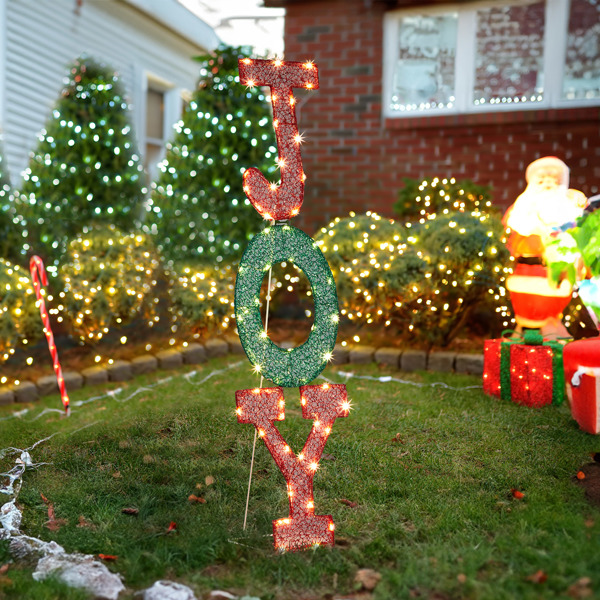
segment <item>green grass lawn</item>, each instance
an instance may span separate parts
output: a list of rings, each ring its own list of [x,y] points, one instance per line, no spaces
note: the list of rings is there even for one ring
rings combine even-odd
[[[203,364],[189,380],[178,370],[169,381],[119,402],[141,387],[165,378],[165,372],[130,381],[121,393],[74,408],[70,419],[51,413],[31,422],[44,406],[61,406],[57,396],[45,399],[22,418],[0,422],[0,447],[27,447],[50,434],[59,433],[32,451],[33,461],[51,463],[26,473],[19,501],[24,516],[22,532],[47,540],[54,540],[71,552],[117,555],[109,567],[124,576],[129,596],[164,577],[190,585],[200,597],[213,588],[270,599],[335,598],[355,592],[354,576],[359,568],[373,568],[383,575],[373,599],[428,598],[527,598],[600,597],[600,511],[588,503],[573,477],[600,447],[599,439],[579,431],[566,406],[532,410],[487,397],[479,389],[457,391],[351,378],[346,385],[354,407],[349,417],[336,420],[315,478],[315,513],[332,515],[336,525],[336,547],[279,555],[272,548],[272,519],[288,516],[285,481],[261,441],[258,445],[247,530],[242,529],[254,428],[236,423],[234,391],[258,385],[248,362],[242,357],[239,365],[198,384],[207,374],[236,362],[230,357]],[[32,564],[13,564],[0,579],[0,599],[86,598],[82,592],[69,590],[54,580],[36,584],[31,578]],[[280,431],[296,452],[302,446],[312,423],[301,419],[298,389],[286,390],[287,410]],[[443,381],[452,386],[479,385],[479,377],[423,373],[404,376],[419,382]],[[49,515],[41,493],[55,506],[56,518],[67,521],[57,532],[44,527]],[[399,375],[373,365],[352,367],[356,375]],[[103,393],[97,387],[71,393],[73,403]],[[323,374],[340,384],[347,367],[331,367]],[[0,565],[9,561],[7,543],[0,543]],[[6,457],[0,464],[2,472],[12,466]],[[123,514],[123,508],[136,508],[138,515]],[[512,489],[523,491],[523,499],[513,498]],[[0,418],[16,408],[1,407]],[[189,502],[191,494],[207,502]],[[588,576],[592,583],[574,584]],[[170,522],[176,523],[176,531],[168,532]]]

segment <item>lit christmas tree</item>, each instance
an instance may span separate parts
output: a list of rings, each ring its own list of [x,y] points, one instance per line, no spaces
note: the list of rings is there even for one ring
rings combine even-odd
[[[249,166],[256,166],[268,177],[274,179],[276,147],[270,106],[259,88],[248,89],[239,83],[237,60],[243,54],[241,48],[221,47],[214,54],[197,57],[202,66],[199,84],[182,119],[176,126],[176,137],[168,146],[166,159],[160,165],[161,173],[152,195],[145,227],[155,235],[163,255],[172,260],[193,259],[220,263],[225,259],[229,261],[240,257],[250,238],[261,228],[261,218],[243,193],[242,172]]]
[[[14,260],[18,256],[23,243],[22,234],[23,230],[20,219],[17,215],[11,186],[8,171],[6,170],[2,152],[2,138],[0,134],[0,258],[6,258]]]
[[[30,252],[39,253],[49,264],[48,257],[56,260],[64,254],[67,242],[93,222],[111,223],[124,230],[130,230],[138,224],[146,192],[142,162],[136,148],[128,118],[128,106],[124,98],[124,92],[116,75],[111,69],[88,58],[79,58],[71,68],[66,85],[46,127],[40,134],[39,143],[26,170],[19,203],[28,233],[30,248],[25,248]]]

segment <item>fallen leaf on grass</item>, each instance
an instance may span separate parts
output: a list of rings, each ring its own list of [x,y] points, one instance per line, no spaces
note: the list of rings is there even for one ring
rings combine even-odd
[[[175,532],[177,530],[177,526],[176,522],[172,521],[171,521],[167,529],[167,533]]]
[[[457,576],[457,581],[462,584],[466,583],[467,579],[467,576],[463,573],[459,573]]]
[[[138,509],[134,507],[126,507],[128,508],[123,508],[121,512],[124,514],[130,515],[134,515],[135,516],[139,514],[139,509]]]
[[[205,483],[208,487],[209,486],[215,483],[215,478],[209,475],[205,477]]]
[[[153,462],[154,462],[154,457],[148,454],[147,454],[143,456],[143,461],[145,464],[149,464]]]
[[[409,521],[407,521],[402,523],[403,528],[408,532],[415,532],[417,528],[416,528],[415,524]]]
[[[118,557],[117,555],[109,555],[100,553],[98,556],[101,560],[108,561],[115,561],[119,558]]]
[[[10,567],[10,563],[5,563],[4,565],[0,566],[0,575],[4,575],[8,570]]]
[[[355,508],[357,506],[357,502],[353,502],[347,499],[340,499],[339,502],[348,506],[351,508]]]
[[[567,588],[567,595],[571,597],[576,599],[580,599],[587,598],[592,596],[593,592],[590,586],[592,580],[588,577],[583,577]]]
[[[404,443],[400,436],[400,433],[397,433],[391,440],[392,443]]]
[[[47,528],[51,531],[59,531],[61,527],[68,524],[68,520],[66,519],[60,518],[62,519],[55,519],[47,521],[44,525]]]
[[[358,586],[358,589],[364,589],[370,591],[374,590],[381,578],[381,574],[372,569],[360,569],[357,573],[354,580],[356,586]]]
[[[96,529],[95,525],[89,521],[82,515],[80,515],[78,521],[77,527],[84,528]]]
[[[530,575],[526,577],[526,580],[530,581],[530,582],[538,584],[542,584],[546,582],[548,578],[547,574],[542,570],[538,570],[537,572]]]
[[[588,528],[592,528],[595,524],[595,520],[590,518],[591,519],[586,519],[584,522],[585,527]]]
[[[584,472],[580,470],[580,471],[577,472],[576,476],[578,480],[582,480],[585,479],[586,476]]]
[[[188,501],[192,503],[198,503],[205,504],[206,502],[207,501],[203,498],[199,496],[193,495],[195,494],[190,494],[188,497]]]
[[[514,488],[510,490],[512,495],[515,499],[519,500],[524,498],[524,493],[520,491],[517,489]]]
[[[54,507],[52,503],[41,493],[40,494],[41,498],[47,507],[48,517],[48,521],[43,525],[52,531],[56,531],[60,530],[60,528],[69,522],[65,519],[56,519]]]
[[[117,472],[112,473],[113,478],[120,478],[122,477],[120,471],[115,471]]]

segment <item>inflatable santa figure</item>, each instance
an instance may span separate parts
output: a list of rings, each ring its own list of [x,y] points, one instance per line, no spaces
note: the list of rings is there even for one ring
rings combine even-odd
[[[509,232],[507,245],[516,261],[516,267],[512,276],[506,280],[517,323],[521,328],[543,328],[554,333],[567,334],[561,322],[561,316],[572,296],[572,286],[564,279],[558,287],[549,282],[543,259],[545,245],[550,241],[552,233],[567,223],[574,222],[582,214],[587,202],[586,198],[580,191],[568,189],[569,179],[569,170],[566,164],[556,157],[544,157],[533,162],[527,167],[526,174],[527,187],[505,214],[503,221]]]

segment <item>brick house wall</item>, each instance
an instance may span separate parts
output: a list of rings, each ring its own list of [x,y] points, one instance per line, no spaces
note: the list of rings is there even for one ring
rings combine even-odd
[[[345,216],[351,210],[358,212],[371,210],[393,217],[393,206],[404,177],[419,178],[428,176],[468,178],[478,183],[492,186],[493,201],[502,208],[508,207],[525,187],[524,170],[533,159],[553,154],[565,161],[571,170],[570,186],[590,196],[597,193],[600,186],[600,107],[577,108],[393,119],[382,119],[383,19],[387,3],[361,0],[266,0],[265,5],[286,6],[285,33],[285,59],[290,60],[314,60],[319,67],[320,90],[311,92],[297,91],[299,129],[307,135],[302,154],[306,175],[305,200],[297,225],[311,233],[335,216]]]

